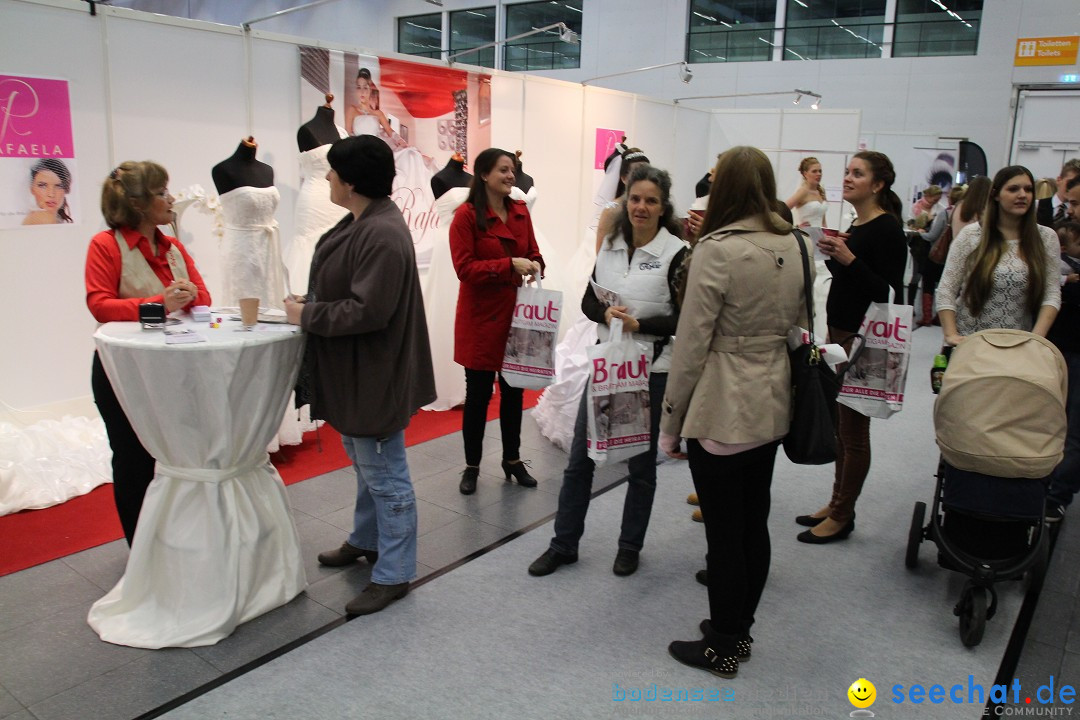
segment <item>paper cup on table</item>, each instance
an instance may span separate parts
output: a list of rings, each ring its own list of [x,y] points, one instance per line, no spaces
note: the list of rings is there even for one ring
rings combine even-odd
[[[246,328],[252,328],[258,323],[259,298],[241,298],[238,302],[239,304],[242,324]]]

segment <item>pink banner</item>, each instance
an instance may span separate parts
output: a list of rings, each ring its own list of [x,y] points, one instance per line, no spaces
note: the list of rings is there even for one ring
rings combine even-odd
[[[623,140],[625,136],[625,132],[621,130],[597,128],[596,135],[594,165],[594,169],[599,170],[604,170],[604,161],[614,150],[616,145]]]
[[[67,81],[7,75],[0,75],[0,157],[17,158],[74,158],[70,104]]]

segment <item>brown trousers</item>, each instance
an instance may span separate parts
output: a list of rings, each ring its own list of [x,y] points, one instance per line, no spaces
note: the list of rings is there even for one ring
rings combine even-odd
[[[845,524],[853,517],[855,505],[869,471],[871,460],[870,433],[870,418],[838,403],[837,422],[837,456],[833,489],[829,505],[829,515],[834,521]],[[850,353],[852,333],[829,327],[830,340],[841,343]]]

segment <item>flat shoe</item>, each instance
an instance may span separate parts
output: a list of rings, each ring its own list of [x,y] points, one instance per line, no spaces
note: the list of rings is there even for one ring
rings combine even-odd
[[[819,518],[809,515],[800,515],[795,518],[795,521],[798,525],[806,527],[814,527],[821,523],[827,516]]]
[[[852,519],[838,531],[832,535],[824,536],[820,536],[813,534],[811,530],[804,531],[797,536],[798,541],[809,544],[825,544],[841,540],[847,539],[854,530],[854,520]]]

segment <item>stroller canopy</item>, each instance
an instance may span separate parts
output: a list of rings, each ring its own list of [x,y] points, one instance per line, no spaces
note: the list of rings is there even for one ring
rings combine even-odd
[[[982,331],[968,337],[954,349],[933,411],[937,443],[946,462],[959,469],[1005,478],[1041,478],[1049,475],[1062,458],[1066,426],[1067,369],[1061,353],[1046,339],[1024,331],[1000,329]]]

